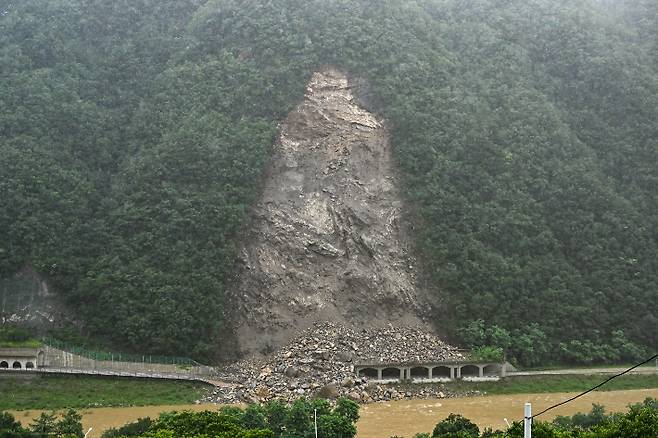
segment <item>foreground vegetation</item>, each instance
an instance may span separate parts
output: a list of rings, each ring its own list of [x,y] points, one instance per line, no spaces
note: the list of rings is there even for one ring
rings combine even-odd
[[[324,438],[353,438],[356,434],[355,424],[359,417],[358,404],[346,399],[339,399],[333,407],[325,400],[318,399],[311,401],[300,399],[288,406],[278,402],[271,402],[264,405],[251,405],[244,409],[225,407],[218,411],[162,413],[156,421],[146,417],[117,429],[109,429],[103,433],[102,438],[131,437],[158,438],[301,438],[314,436],[316,418],[318,435]],[[70,410],[63,419],[57,423],[53,414],[43,414],[27,429],[22,427],[11,415],[0,412],[0,438],[44,437],[83,437],[79,414]],[[62,427],[62,423],[68,427]]]
[[[113,429],[105,432],[102,438],[127,437],[162,438],[181,437],[256,438],[302,438],[315,436],[315,422],[316,418],[318,436],[326,438],[353,438],[356,434],[356,422],[359,417],[359,408],[357,403],[341,397],[332,408],[328,400],[318,399],[312,400],[298,399],[289,406],[276,401],[261,405],[250,405],[246,409],[232,408],[221,408],[218,413],[208,411],[197,413],[188,412],[163,414],[154,422],[141,420],[118,429]]]
[[[552,422],[534,421],[532,427],[532,436],[538,438],[640,438],[658,436],[658,400],[649,398],[642,403],[631,405],[628,413],[605,414],[604,406],[594,405],[590,413],[586,414],[579,413],[572,416],[559,416]],[[432,433],[417,433],[414,438],[518,438],[524,437],[523,424],[519,422],[515,423],[505,431],[493,431],[489,429],[481,433],[478,427],[469,420],[460,415],[450,414],[450,416],[437,424]]]
[[[22,427],[20,423],[10,414],[0,411],[0,437],[3,438],[47,438],[51,437],[72,438],[80,438],[84,437],[83,428],[81,422],[82,417],[79,413],[71,409],[59,416],[54,413],[43,413],[27,428]]]
[[[11,410],[75,408],[164,405],[191,404],[207,393],[210,386],[198,383],[147,379],[115,378],[72,376],[43,376],[31,378],[9,378],[5,376],[0,379],[0,409]]]
[[[140,352],[210,358],[227,335],[221,317],[239,242],[275,139],[277,122],[301,99],[311,72],[330,63],[363,80],[356,92],[388,122],[419,253],[435,296],[437,325],[463,344],[501,348],[520,363],[633,361],[658,343],[658,204],[654,200],[658,181],[656,129],[658,98],[655,1],[565,0],[462,1],[458,0],[281,0],[244,2],[233,0],[138,0],[125,3],[100,0],[20,0],[0,4],[0,224],[0,279],[30,265],[43,275],[85,321],[84,333],[111,345]]]
[[[318,399],[311,401],[300,399],[288,406],[277,402],[271,402],[264,405],[251,405],[244,409],[236,408],[222,408],[218,411],[164,413],[157,419],[143,418],[119,428],[103,431],[102,438],[136,437],[149,438],[309,438],[315,436],[315,419],[317,419],[317,436],[324,438],[353,438],[356,434],[355,424],[359,417],[357,404],[346,399],[339,399],[334,408],[325,400]],[[540,438],[630,438],[655,436],[658,431],[658,400],[648,398],[642,403],[632,405],[627,413],[606,414],[603,406],[594,405],[591,413],[557,417],[552,423],[537,421],[533,423],[533,436]],[[83,437],[80,415],[70,409],[60,420],[53,414],[44,413],[27,428],[22,427],[10,414],[0,412],[0,437],[7,438],[40,437]],[[522,438],[523,428],[522,423],[515,423],[505,431],[484,430],[481,434],[477,425],[461,415],[450,414],[447,418],[439,422],[431,433],[418,433],[413,438]]]

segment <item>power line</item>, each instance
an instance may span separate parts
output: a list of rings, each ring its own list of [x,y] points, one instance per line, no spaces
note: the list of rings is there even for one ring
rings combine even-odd
[[[599,388],[614,379],[628,373],[636,368],[641,366],[658,358],[658,354],[655,355],[644,361],[620,373],[610,377],[601,383],[586,391],[571,398],[567,400],[549,407],[542,411],[529,418],[533,419],[541,415],[548,411],[565,404],[570,402],[591,392]]]

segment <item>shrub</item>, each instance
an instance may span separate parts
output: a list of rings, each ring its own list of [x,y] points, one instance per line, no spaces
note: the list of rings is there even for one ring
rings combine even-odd
[[[466,418],[460,415],[451,413],[448,417],[437,424],[434,429],[432,436],[432,438],[479,438],[479,427]]]

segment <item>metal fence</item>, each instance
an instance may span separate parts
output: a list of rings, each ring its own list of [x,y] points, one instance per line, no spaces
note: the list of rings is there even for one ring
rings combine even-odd
[[[164,356],[156,355],[144,355],[114,352],[91,350],[85,347],[76,346],[51,338],[45,338],[41,341],[46,345],[87,359],[99,361],[139,363],[173,365],[192,367],[202,365],[192,359],[183,357]]]

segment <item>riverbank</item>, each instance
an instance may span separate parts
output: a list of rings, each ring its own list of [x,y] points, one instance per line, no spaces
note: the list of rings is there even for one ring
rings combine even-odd
[[[361,417],[357,425],[358,429],[357,438],[387,438],[395,435],[408,438],[419,432],[431,432],[436,424],[451,413],[460,414],[468,418],[479,426],[481,430],[487,427],[494,429],[506,429],[505,418],[510,422],[522,420],[524,404],[528,402],[532,403],[534,412],[539,412],[547,407],[569,399],[578,393],[546,393],[538,394],[495,395],[435,400],[408,400],[379,403],[362,406],[360,411]],[[658,388],[637,390],[594,392],[553,410],[539,417],[542,421],[549,421],[560,415],[572,415],[579,412],[590,412],[593,403],[601,404],[610,412],[621,412],[627,410],[629,404],[638,403],[649,397],[658,398]]]
[[[357,438],[387,438],[394,435],[410,438],[416,433],[431,431],[436,423],[445,418],[451,413],[461,414],[472,420],[482,429],[486,427],[501,429],[505,427],[505,417],[511,422],[521,420],[524,402],[532,402],[535,412],[571,397],[576,393],[553,393],[548,394],[498,395],[444,399],[406,400],[376,403],[361,406]],[[83,425],[86,430],[93,428],[88,438],[100,437],[101,432],[112,427],[117,427],[142,417],[156,418],[160,413],[175,410],[215,410],[219,406],[210,404],[202,405],[186,405],[84,409],[80,411],[83,416]],[[608,411],[620,412],[627,410],[628,404],[637,403],[648,397],[658,398],[658,389],[597,392],[591,393],[575,401],[547,413],[540,419],[548,421],[559,415],[572,415],[578,412],[586,412],[590,410],[593,402],[604,405]],[[26,425],[41,414],[40,410],[10,412],[22,423]]]
[[[2,376],[0,380],[0,410],[19,410],[50,409],[102,407],[142,406],[191,404],[207,395],[211,390],[211,386],[195,382],[114,377],[82,376],[21,375],[16,377]]]
[[[602,375],[538,375],[536,376],[521,376],[509,377],[495,381],[483,381],[479,382],[461,381],[450,382],[445,384],[447,392],[458,395],[475,393],[495,395],[541,393],[572,392],[584,391],[599,384],[610,376]],[[611,391],[658,388],[658,374],[636,374],[622,376],[611,381],[601,388],[600,391]]]
[[[25,376],[0,378],[0,410],[20,410],[104,407],[176,405],[188,405],[207,398],[215,390],[211,386],[193,382],[107,377],[73,376],[25,375]],[[607,377],[598,375],[544,375],[510,377],[496,381],[483,381],[477,382],[461,381],[427,384],[400,384],[381,387],[395,390],[396,398],[417,399],[449,398],[485,395],[509,395],[513,394],[575,392],[586,390],[603,381]],[[627,375],[613,380],[604,386],[600,391],[611,391],[658,388],[658,374]],[[436,397],[437,392],[443,397]]]

